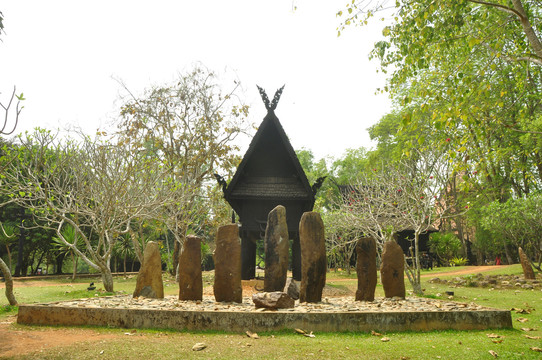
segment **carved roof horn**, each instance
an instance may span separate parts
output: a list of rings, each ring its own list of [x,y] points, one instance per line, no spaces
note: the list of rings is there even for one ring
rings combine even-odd
[[[280,89],[276,91],[273,99],[271,103],[270,102],[268,97],[264,89],[263,89],[257,85],[256,85],[259,91],[266,108],[269,111],[274,111],[276,108],[281,95],[285,86],[284,84]]]

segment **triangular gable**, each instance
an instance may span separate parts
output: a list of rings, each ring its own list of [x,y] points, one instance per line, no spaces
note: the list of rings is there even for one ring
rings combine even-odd
[[[290,167],[289,175],[295,175],[297,181],[292,182],[299,186],[291,186],[291,194],[284,194],[284,196],[291,196],[299,200],[303,199],[305,200],[314,201],[314,196],[311,187],[293,148],[279,120],[276,116],[273,110],[269,110],[261,124],[241,162],[233,178],[229,184],[225,192],[226,199],[231,198],[243,177],[273,177],[264,171],[269,162],[278,161],[286,161],[290,164],[282,164],[286,167]],[[266,155],[266,159],[256,158],[262,156],[262,152],[266,151],[266,142],[278,140],[278,144],[274,142]]]

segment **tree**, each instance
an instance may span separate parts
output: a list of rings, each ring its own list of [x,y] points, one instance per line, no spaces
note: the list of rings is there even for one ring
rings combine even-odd
[[[490,233],[494,239],[512,243],[516,248],[521,247],[526,253],[530,259],[532,264],[538,271],[542,271],[541,267],[542,261],[542,241],[539,234],[542,230],[542,225],[540,221],[542,214],[542,197],[538,194],[534,194],[528,197],[511,199],[503,203],[495,201],[482,208],[482,216],[481,223],[484,229]]]
[[[6,287],[5,293],[7,298],[10,305],[14,306],[18,304],[16,299],[13,293],[13,280],[11,276],[11,259],[9,268],[5,263],[0,257],[0,270],[3,274],[5,279]],[[0,237],[7,239],[13,236],[14,232],[10,233],[9,229],[8,232],[0,223]],[[9,248],[6,243],[6,247],[8,247],[8,257],[9,255]]]
[[[163,167],[140,153],[134,153],[122,144],[111,143],[99,138],[94,140],[84,135],[79,142],[69,139],[58,140],[49,131],[36,131],[34,136],[19,137],[20,145],[11,150],[10,156],[19,160],[9,161],[0,192],[6,196],[10,196],[11,201],[30,210],[35,218],[42,222],[40,226],[55,231],[58,239],[72,250],[91,267],[101,272],[105,291],[113,291],[113,280],[110,267],[111,255],[118,236],[129,231],[132,220],[156,217],[157,210],[169,202],[168,185],[172,180],[165,174]],[[76,230],[78,242],[71,242],[62,234],[67,226],[71,226]]]
[[[2,224],[0,221],[0,244],[4,246],[6,250],[8,258],[8,269],[12,270],[12,261],[11,256],[10,245],[15,241],[18,234],[18,228],[12,224],[8,223]]]
[[[140,97],[133,94],[125,86],[128,96],[121,110],[122,120],[119,125],[120,136],[124,142],[136,151],[144,151],[156,161],[162,163],[173,180],[171,187],[172,202],[163,210],[161,219],[175,237],[175,250],[173,254],[173,269],[177,268],[178,252],[188,231],[201,232],[203,223],[197,223],[203,213],[210,218],[217,215],[211,212],[207,202],[211,196],[209,191],[216,191],[213,173],[232,174],[239,161],[233,141],[238,135],[249,130],[246,119],[249,107],[239,102],[236,93],[240,84],[236,83],[231,91],[224,93],[220,90],[214,73],[201,67],[195,67],[191,72],[179,76],[174,83],[150,88]]]
[[[377,246],[382,250],[384,242],[393,240],[394,234],[402,230],[411,229],[414,233],[412,252],[413,265],[406,268],[407,275],[416,294],[422,295],[421,282],[421,265],[419,249],[419,236],[434,227],[443,218],[458,215],[455,211],[455,198],[448,196],[447,192],[450,174],[449,163],[443,153],[424,149],[424,151],[412,152],[409,157],[404,156],[398,163],[389,163],[379,169],[375,168],[370,173],[359,176],[347,185],[340,186],[342,197],[336,201],[332,216],[327,216],[331,223],[349,229],[351,233],[372,237],[377,241]],[[342,238],[345,245],[354,240],[350,237]],[[340,239],[340,234],[334,237]]]

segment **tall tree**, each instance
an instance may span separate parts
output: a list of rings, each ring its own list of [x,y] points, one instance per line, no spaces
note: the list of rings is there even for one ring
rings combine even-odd
[[[120,135],[125,143],[130,145],[134,150],[144,151],[151,157],[161,162],[167,168],[172,179],[171,194],[173,200],[163,213],[162,219],[174,236],[176,251],[173,255],[174,269],[176,269],[177,253],[188,231],[201,232],[200,224],[196,220],[201,218],[201,213],[213,217],[205,201],[210,198],[208,183],[214,183],[213,172],[230,176],[239,159],[235,152],[237,148],[233,141],[238,135],[248,130],[248,106],[240,102],[236,93],[239,85],[237,82],[230,91],[222,92],[214,73],[202,67],[195,67],[192,71],[182,75],[174,83],[150,88],[141,96],[134,95],[125,87],[129,95],[124,104],[121,112],[122,120],[119,125]]]

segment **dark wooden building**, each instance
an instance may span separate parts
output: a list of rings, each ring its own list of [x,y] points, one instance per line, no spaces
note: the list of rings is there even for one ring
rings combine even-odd
[[[286,209],[287,222],[290,237],[293,241],[292,250],[292,272],[295,279],[300,280],[301,274],[301,257],[299,243],[299,222],[303,213],[313,209],[315,195],[283,128],[274,112],[282,90],[279,88],[271,105],[262,89],[260,92],[268,111],[252,141],[234,176],[224,191],[225,198],[239,217],[242,246],[242,279],[250,279],[255,277],[256,252],[257,244],[264,236],[269,212],[278,205],[283,205]]]

